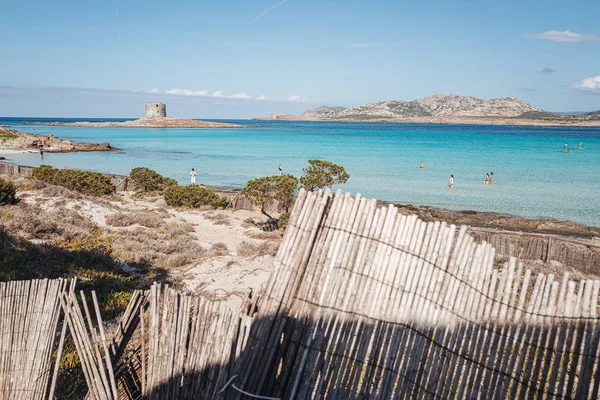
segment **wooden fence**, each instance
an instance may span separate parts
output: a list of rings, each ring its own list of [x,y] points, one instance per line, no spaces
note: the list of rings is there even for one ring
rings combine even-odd
[[[65,292],[64,285],[42,290],[39,282],[0,284],[1,328],[0,363],[2,398],[43,398],[50,383],[50,345],[57,330],[58,298],[67,319],[60,336],[58,358],[67,326],[75,342],[89,389],[89,399],[130,399],[144,397],[151,399],[238,399],[459,398],[524,398],[599,399],[600,326],[598,319],[599,280],[556,280],[553,275],[532,275],[515,257],[500,268],[494,266],[495,249],[487,242],[478,243],[466,229],[441,222],[423,222],[415,216],[400,215],[395,207],[378,207],[376,201],[342,194],[300,192],[263,297],[239,315],[218,304],[155,284],[149,292],[136,292],[113,334],[106,333],[93,292],[93,314],[84,293],[77,299],[73,289]],[[124,348],[129,344],[136,354],[133,363],[123,361]],[[46,318],[27,317],[43,303]],[[46,331],[30,327],[48,321]],[[18,335],[43,338],[39,341],[23,339]],[[33,360],[33,367],[21,360]]]
[[[60,308],[59,296],[67,290],[68,281],[63,279],[51,280],[39,280],[0,282],[0,399],[46,399],[55,382],[56,370],[52,368],[51,358],[55,345],[55,337],[59,320]]]
[[[341,399],[350,398],[598,398],[598,347],[600,339],[597,310],[600,281],[556,281],[552,275],[540,274],[534,277],[513,258],[502,269],[493,269],[494,249],[487,243],[477,244],[465,228],[437,222],[425,223],[412,216],[399,215],[395,207],[377,208],[375,201],[341,194],[308,193],[301,191],[252,330],[247,349],[242,355],[236,383],[247,392],[263,396],[288,399],[323,398]],[[231,391],[230,398],[242,398],[242,394]]]

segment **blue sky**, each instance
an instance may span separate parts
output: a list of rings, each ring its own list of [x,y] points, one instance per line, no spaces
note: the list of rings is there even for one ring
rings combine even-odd
[[[439,1],[417,2],[365,0],[295,0],[143,1],[20,1],[4,2],[0,30],[0,116],[42,116],[137,117],[143,110],[143,101],[167,100],[171,115],[199,118],[247,118],[275,112],[299,112],[316,105],[358,105],[377,100],[409,100],[437,93],[451,93],[488,98],[514,96],[551,111],[600,110],[600,0],[563,1]]]

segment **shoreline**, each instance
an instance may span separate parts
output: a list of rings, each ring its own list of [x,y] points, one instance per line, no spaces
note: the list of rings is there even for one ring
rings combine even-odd
[[[304,122],[336,122],[359,123],[386,123],[409,124],[453,125],[480,125],[503,126],[521,126],[544,127],[577,127],[600,128],[600,120],[549,119],[536,119],[522,118],[500,117],[412,117],[399,119],[381,118],[367,118],[363,119],[355,118],[328,119],[306,118],[302,118],[298,116],[279,115],[275,117],[253,118],[254,121],[281,121]]]
[[[537,234],[570,236],[600,241],[600,227],[580,224],[569,220],[560,220],[547,217],[529,218],[505,212],[479,211],[468,209],[452,209],[423,205],[414,206],[408,203],[401,203],[390,201],[377,200],[378,204],[385,205],[395,205],[402,214],[414,214],[427,221],[443,221],[450,224],[461,225],[467,225],[480,228]],[[237,196],[243,188],[205,185],[200,184],[198,185],[222,193],[233,193]],[[6,160],[0,160],[0,163],[6,163],[26,167]],[[94,171],[101,173],[107,173],[100,171]]]
[[[55,122],[35,123],[35,125],[52,126],[58,126],[91,127],[110,127],[133,128],[200,128],[246,128],[245,126],[231,123],[219,122],[212,122],[182,118],[156,117],[148,118],[144,117],[139,119],[120,122],[88,122],[84,121],[74,122]]]
[[[51,134],[45,135],[21,132],[11,128],[4,127],[0,127],[0,152],[15,153],[38,153],[40,144],[45,153],[65,153],[84,152],[107,151],[116,151],[120,149],[112,146],[108,142],[96,143],[77,142],[71,140],[61,139]]]

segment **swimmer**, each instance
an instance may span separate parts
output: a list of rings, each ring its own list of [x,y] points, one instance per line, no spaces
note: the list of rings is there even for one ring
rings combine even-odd
[[[486,185],[487,187],[490,182],[489,178],[486,176],[484,183],[485,187]]]
[[[568,145],[566,142],[564,145],[563,152],[565,152],[565,153],[569,151],[568,149]]]
[[[582,142],[579,142],[578,149],[584,149],[583,144]]]
[[[450,178],[448,183],[448,187],[452,188],[454,184],[454,176],[452,175],[450,175]]]
[[[420,165],[420,169],[423,169],[424,168],[424,164],[421,160]]]
[[[494,178],[495,178],[495,177],[493,172],[490,172],[490,183],[492,183]]]

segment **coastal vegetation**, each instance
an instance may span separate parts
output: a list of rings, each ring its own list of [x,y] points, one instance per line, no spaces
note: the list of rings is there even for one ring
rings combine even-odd
[[[276,221],[278,229],[285,229],[288,225],[290,214],[290,210],[294,203],[295,199],[295,195],[299,184],[304,188],[311,191],[338,184],[345,183],[350,177],[344,167],[326,160],[314,159],[308,161],[310,165],[303,170],[303,176],[299,179],[290,174],[269,176],[261,177],[248,181],[242,193],[250,198],[253,204],[260,208],[262,213],[269,216],[273,220],[275,220],[264,211],[269,205],[278,202],[283,211]]]
[[[18,201],[16,194],[17,190],[16,186],[10,181],[6,181],[0,178],[0,205],[4,205],[13,204]]]
[[[3,140],[8,140],[16,138],[17,136],[14,134],[1,128],[0,129],[0,139]]]
[[[164,199],[167,205],[176,207],[199,208],[203,206],[211,206],[215,208],[225,208],[229,203],[229,199],[226,197],[221,197],[214,191],[210,189],[202,187],[178,186],[169,186],[164,191]]]
[[[328,161],[319,159],[308,160],[310,166],[303,169],[303,175],[300,179],[300,184],[307,190],[312,191],[339,184],[346,183],[350,177],[350,174],[346,172],[344,167]]]
[[[33,178],[55,185],[62,186],[81,193],[94,196],[110,195],[116,190],[109,177],[100,173],[79,170],[61,169],[54,168],[48,165],[43,165],[33,170]]]
[[[295,193],[299,182],[297,178],[290,174],[285,175],[276,175],[257,178],[247,182],[246,187],[242,190],[242,194],[250,197],[252,202],[264,212],[267,206],[277,200],[286,213],[292,205],[295,199]]]
[[[130,178],[136,187],[146,192],[157,191],[161,191],[170,186],[176,186],[177,182],[174,179],[162,176],[153,170],[145,167],[137,167],[132,169],[129,175]]]

